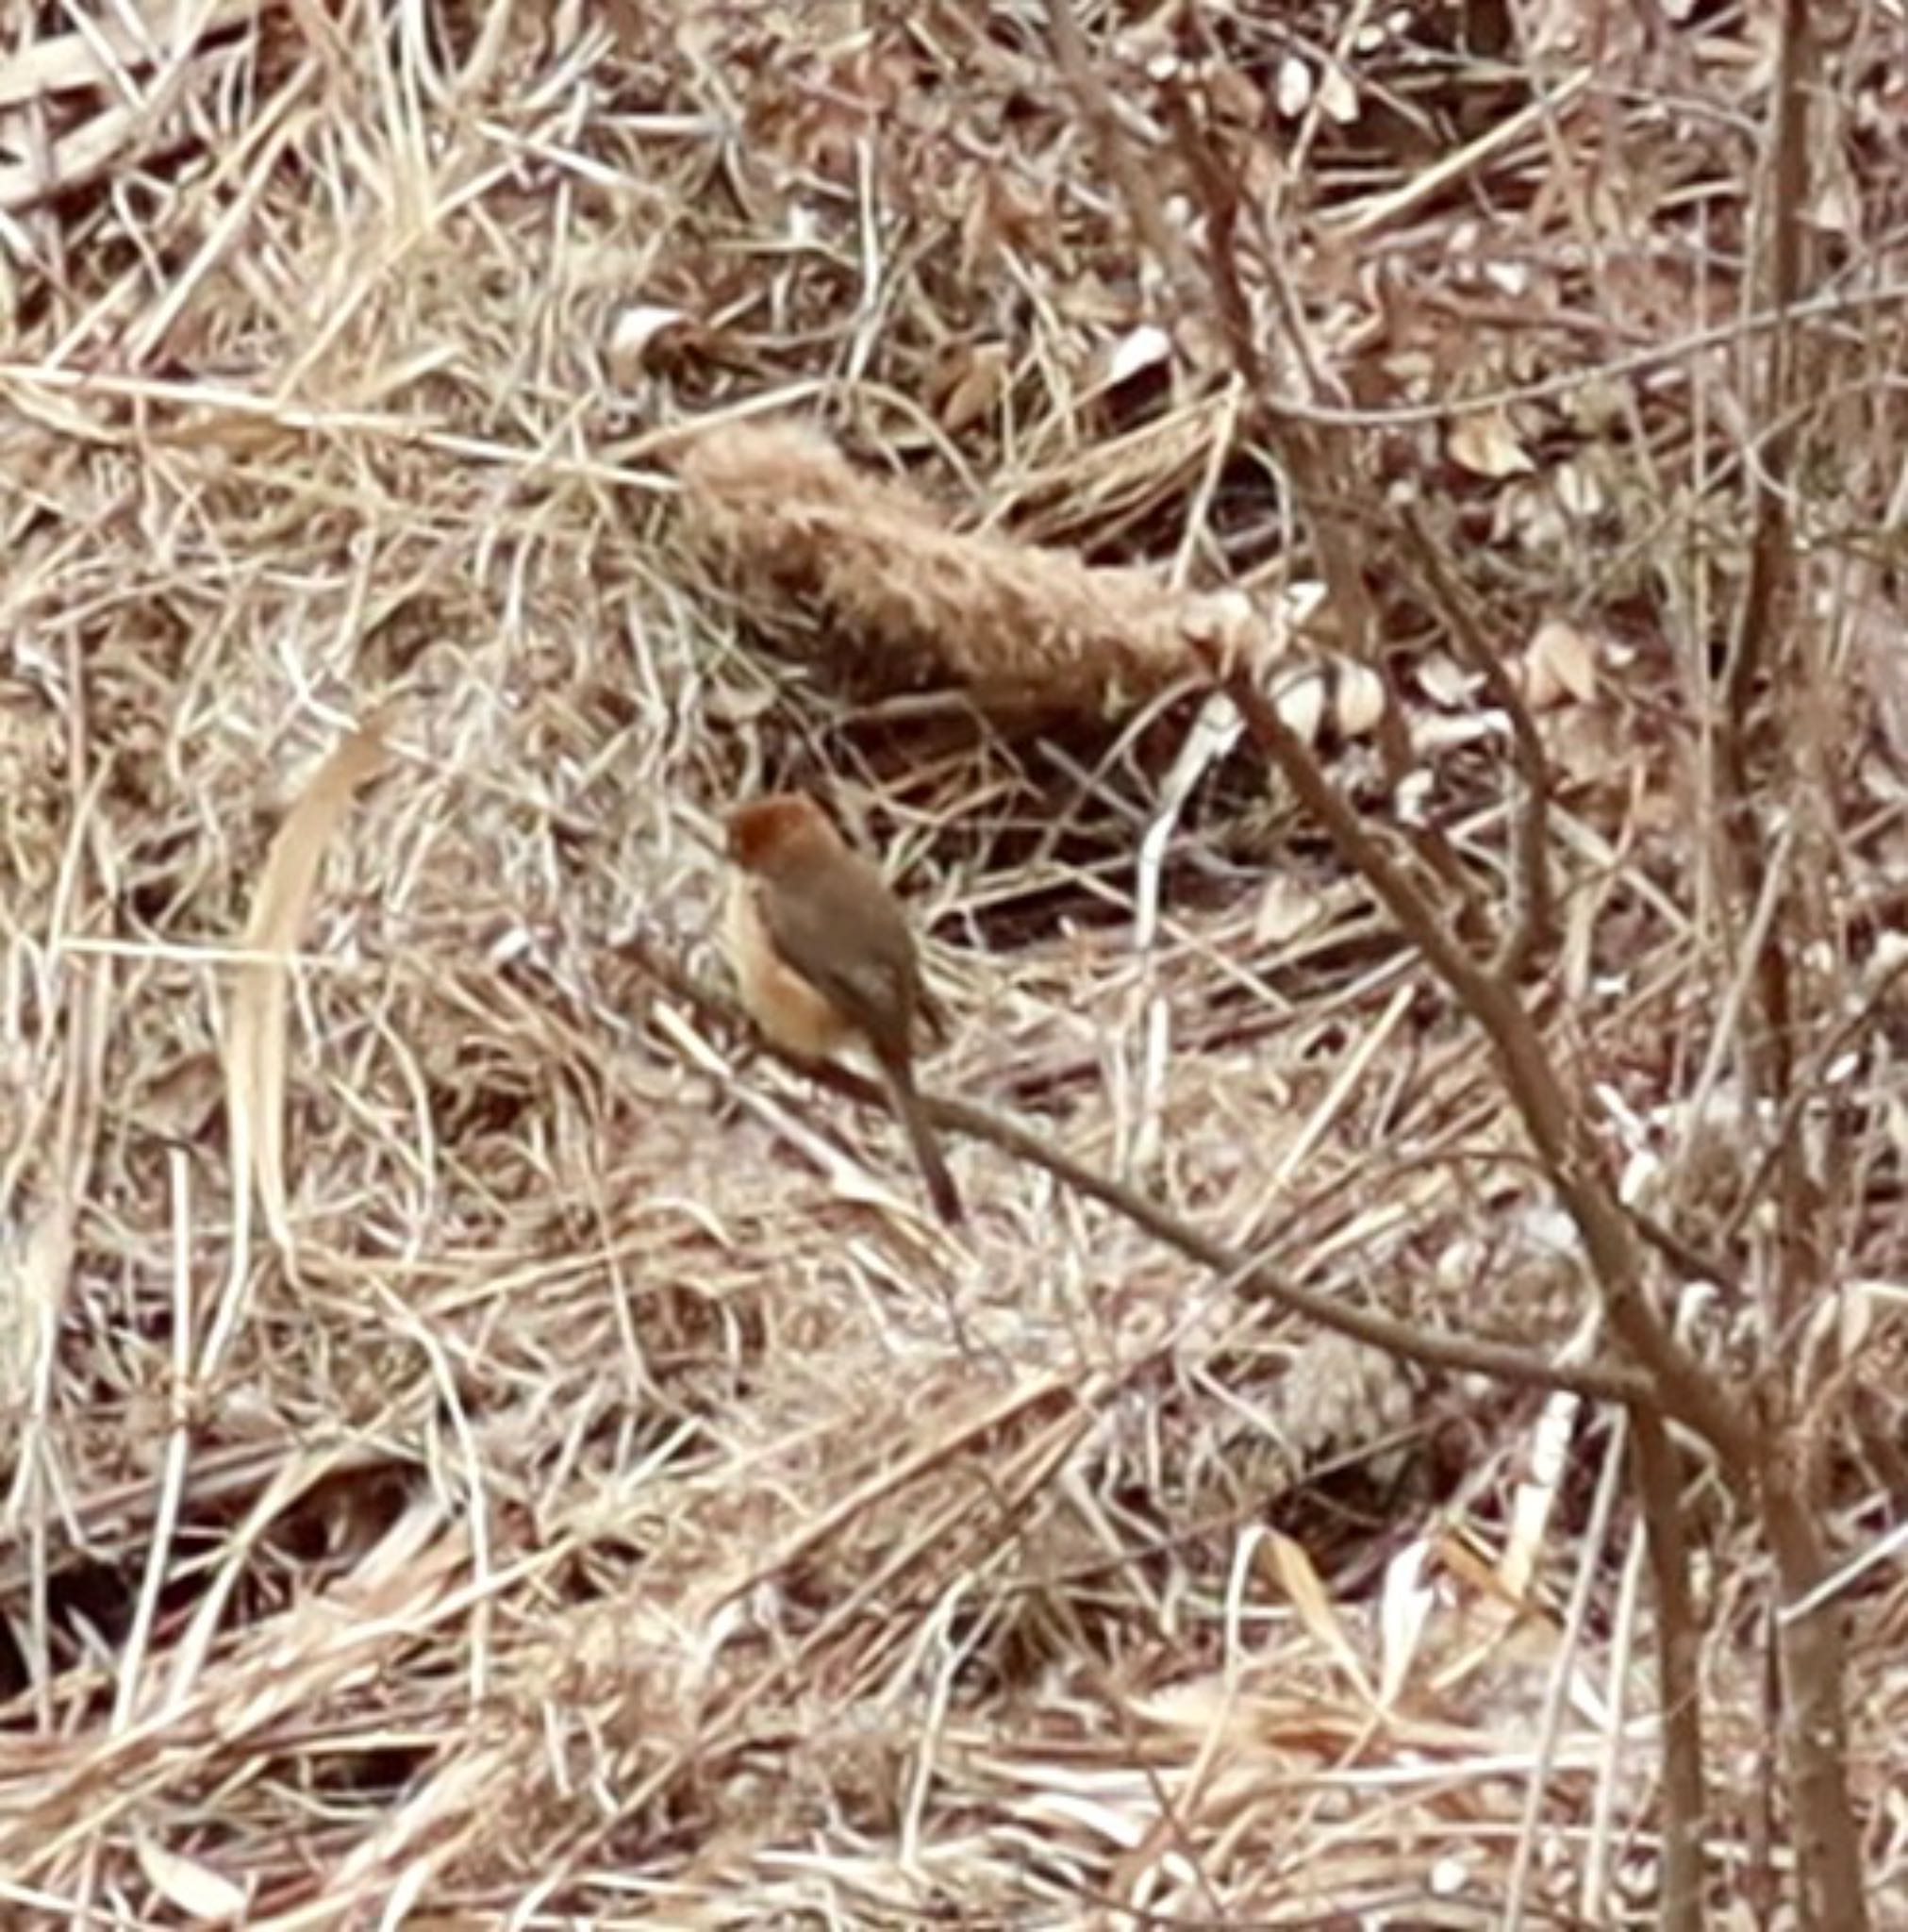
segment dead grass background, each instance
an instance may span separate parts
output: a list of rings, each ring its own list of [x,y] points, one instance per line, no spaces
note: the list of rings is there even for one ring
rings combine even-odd
[[[1635,1531],[1610,1419],[1429,1384],[1239,1305],[1121,1223],[980,1147],[956,1156],[977,1227],[950,1245],[922,1216],[894,1134],[759,1065],[659,996],[618,951],[637,930],[704,965],[714,813],[768,781],[818,783],[904,874],[959,1017],[933,1082],[1038,1120],[1298,1278],[1399,1312],[1536,1341],[1569,1334],[1579,1307],[1476,1041],[1250,773],[1156,866],[1143,841],[1184,724],[1145,675],[1091,690],[1094,731],[991,727],[969,705],[839,675],[857,651],[918,642],[907,608],[782,582],[766,603],[676,499],[686,430],[793,419],[950,519],[1144,572],[1163,609],[1184,592],[1251,591],[1269,607],[1302,571],[1273,469],[1234,441],[1240,402],[1210,343],[1157,331],[1157,291],[1046,54],[1037,10],[957,6],[426,7],[407,0],[39,9],[0,40],[0,1894],[25,1921],[374,1923],[1639,1924],[1650,1915],[1653,1733]],[[1299,318],[1348,491],[1412,489],[1483,605],[1560,665],[1555,747],[1573,872],[1566,961],[1545,994],[1558,1048],[1595,1066],[1640,1163],[1686,1201],[1730,1167],[1727,1113],[1689,1113],[1691,1066],[1716,1006],[1703,913],[1688,900],[1686,767],[1706,596],[1731,569],[1717,412],[1767,83],[1762,8],[1544,8],[1481,48],[1488,8],[1271,27],[1222,9],[1089,12],[1097,50],[1143,133],[1152,77],[1177,52],[1236,117],[1241,178],[1276,208],[1283,255],[1257,293]],[[1902,84],[1883,57],[1899,14],[1850,31],[1816,209],[1843,461],[1822,483],[1821,523],[1886,531],[1897,485]],[[274,833],[328,754],[374,714],[386,765],[329,840],[288,991],[285,1243],[240,1222],[220,1057]],[[1807,693],[1839,781],[1871,788],[1837,828],[1833,970],[1859,988],[1900,906],[1900,620],[1882,550],[1819,564],[1817,612],[1848,702],[1880,735],[1840,735],[1829,690]],[[1716,1512],[1706,1600],[1721,1924],[1742,1924],[1767,1773],[1755,1580]],[[1858,1767],[1880,1885],[1900,1886],[1900,1595],[1885,1571],[1860,1605]],[[1448,824],[1468,852],[1502,826],[1489,735],[1434,651],[1404,675]],[[1871,1331],[1900,1292],[1900,1146],[1873,1159],[1833,1232]],[[1886,1475],[1850,1458],[1835,1493],[1852,1549],[1888,1514]],[[1885,1094],[1894,1061],[1866,1042],[1849,1096]],[[1456,423],[1420,407],[1518,390]]]

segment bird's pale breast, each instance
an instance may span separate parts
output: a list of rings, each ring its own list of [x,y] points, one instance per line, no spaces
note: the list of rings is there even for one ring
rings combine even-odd
[[[812,1058],[831,1058],[858,1037],[827,999],[780,958],[755,902],[760,884],[743,873],[732,874],[725,901],[723,927],[725,948],[744,1003],[766,1035],[784,1051]]]

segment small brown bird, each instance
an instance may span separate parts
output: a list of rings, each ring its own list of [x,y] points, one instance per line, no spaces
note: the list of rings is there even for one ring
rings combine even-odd
[[[726,949],[745,1004],[764,1033],[783,1050],[808,1058],[828,1058],[853,1043],[865,1046],[886,1076],[937,1213],[951,1225],[963,1218],[962,1203],[914,1087],[912,1051],[915,1022],[929,1011],[913,941],[902,908],[875,868],[847,845],[821,808],[805,794],[778,793],[742,805],[727,818],[728,851],[735,867],[723,921]]]

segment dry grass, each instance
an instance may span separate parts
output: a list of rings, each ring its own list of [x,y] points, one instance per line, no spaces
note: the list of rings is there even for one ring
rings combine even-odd
[[[1171,345],[1028,12],[1011,8],[220,4],[168,40],[169,7],[57,10],[0,46],[0,1446],[9,1541],[0,1556],[0,1894],[22,1922],[473,1923],[1317,1924],[1362,1910],[1391,1925],[1639,1923],[1649,1916],[1654,1720],[1636,1542],[1610,1419],[1414,1378],[1253,1306],[984,1146],[955,1152],[976,1230],[953,1242],[925,1215],[894,1132],[742,1056],[633,974],[614,941],[634,929],[705,964],[713,814],[767,779],[814,783],[906,873],[959,1018],[933,1082],[1019,1111],[1320,1291],[1535,1341],[1571,1332],[1578,1290],[1478,1047],[1366,905],[1231,767],[1164,847],[1204,758],[1162,780],[1187,725],[1168,691],[1089,729],[1013,735],[957,699],[846,700],[827,674],[914,618],[833,589],[821,614],[869,634],[767,655],[816,611],[753,608],[676,503],[683,435],[777,418],[820,424],[864,469],[855,502],[899,504],[884,463],[1013,563],[1025,541],[1145,571],[1164,611],[1199,588],[1291,589],[1287,508],[1199,333]],[[1601,641],[1597,700],[1553,714],[1571,913],[1545,1010],[1684,1204],[1715,1186],[1717,1112],[1687,1111],[1718,995],[1677,852],[1683,690],[1663,611],[1700,640],[1714,403],[1664,345],[1732,316],[1731,258],[1759,92],[1732,17],[1705,42],[1562,49],[1549,116],[1495,66],[1399,42],[1339,53],[1384,126],[1354,143],[1319,93],[1241,150],[1241,175],[1281,209],[1283,291],[1338,397],[1314,415],[1524,389],[1454,443],[1407,408],[1348,439],[1347,491],[1413,483],[1494,611],[1568,611]],[[1742,1528],[1707,1520],[1718,1890],[1737,1889],[1767,1764]],[[1487,855],[1503,829],[1499,744],[1427,654],[1409,692],[1452,851]],[[1898,1887],[1900,1592],[1870,1577],[1862,1609],[1861,1764],[1880,1885]],[[1859,209],[1872,253],[1821,327],[1878,392],[1899,380],[1900,307],[1877,310],[1902,194],[1883,176]],[[1838,988],[1858,985],[1900,877],[1900,807],[1872,802],[1840,848]],[[1839,1269],[1899,1294],[1899,1160],[1879,1142],[1836,1226]],[[384,770],[311,823],[313,774],[375,718]],[[1105,53],[1138,116],[1165,28],[1134,15]],[[1885,579],[1819,586],[1884,671]],[[1852,1550],[1886,1518],[1884,1491],[1850,1475],[1834,1492]],[[1832,512],[1879,525],[1886,491],[1850,466]],[[1241,87],[1279,67],[1219,8]],[[1673,159],[1717,191],[1625,203]],[[1360,702],[1339,696],[1351,783],[1364,782]],[[1626,379],[1544,386],[1601,359]]]

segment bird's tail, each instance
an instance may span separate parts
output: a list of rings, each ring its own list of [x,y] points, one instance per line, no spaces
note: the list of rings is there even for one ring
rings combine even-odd
[[[955,1226],[964,1221],[966,1212],[937,1137],[921,1105],[906,1062],[883,1064],[894,1098],[896,1109],[906,1133],[935,1211],[945,1224]]]

